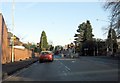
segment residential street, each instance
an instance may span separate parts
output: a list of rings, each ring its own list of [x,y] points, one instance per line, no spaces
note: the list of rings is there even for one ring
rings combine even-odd
[[[13,83],[22,82],[26,83],[31,82],[31,83],[38,82],[42,83],[43,82],[56,82],[54,83],[63,82],[76,82],[80,83],[85,81],[86,82],[96,83],[100,82],[101,83],[105,82],[110,83],[120,83],[120,24],[120,0],[62,0],[0,0],[0,57],[1,61],[0,78],[0,83]]]
[[[58,56],[54,56],[54,61],[52,62],[47,62],[41,63],[37,62],[33,64],[27,68],[25,68],[10,76],[3,80],[6,81],[118,81],[118,64],[117,60],[113,60],[100,58],[91,57],[87,56],[88,57],[82,56],[79,58],[74,59],[66,58],[62,58]]]

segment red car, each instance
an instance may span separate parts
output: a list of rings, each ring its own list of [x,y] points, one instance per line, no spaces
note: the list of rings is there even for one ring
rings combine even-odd
[[[53,54],[51,51],[42,51],[40,54],[39,61],[40,63],[44,61],[51,61],[51,63],[54,59]]]

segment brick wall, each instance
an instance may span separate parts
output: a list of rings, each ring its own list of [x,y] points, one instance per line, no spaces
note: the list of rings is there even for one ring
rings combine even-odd
[[[2,50],[1,59],[2,63],[5,63],[10,61],[9,52],[8,41],[7,37],[8,39],[8,34],[7,33],[8,31],[3,17],[1,13],[0,16],[0,25],[1,33],[0,31],[1,37],[0,41],[1,39],[1,49],[2,47],[1,52]]]
[[[11,62],[11,47],[9,45],[10,41],[9,43],[8,35],[8,31],[3,17],[1,13],[0,14],[0,55],[1,63],[3,64]],[[26,49],[19,49],[15,48],[14,51],[15,55],[14,59],[16,60],[14,61],[24,60],[31,57],[32,56],[32,52]],[[38,56],[37,53],[36,56]]]
[[[0,12],[0,60],[2,63],[1,59],[2,60],[1,58],[2,54],[2,22],[1,18],[2,20],[1,14]]]
[[[14,60],[17,61],[23,60],[27,59],[31,57],[32,52],[26,49],[20,49],[14,48]],[[9,48],[9,53],[11,56],[11,48]]]

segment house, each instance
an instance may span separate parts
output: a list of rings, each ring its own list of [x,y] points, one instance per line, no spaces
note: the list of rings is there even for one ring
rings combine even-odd
[[[14,43],[15,47],[17,45],[18,46],[22,46],[23,44],[18,37],[14,35],[15,37]],[[10,47],[12,44],[11,36],[12,38],[13,36],[13,34],[10,32],[8,32],[8,42]]]

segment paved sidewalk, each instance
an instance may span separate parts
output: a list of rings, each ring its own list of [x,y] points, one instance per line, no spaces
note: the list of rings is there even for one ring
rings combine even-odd
[[[30,59],[29,59],[21,61],[17,61],[12,63],[4,64],[2,66],[2,77],[3,79],[7,76],[12,74],[19,70],[29,66],[30,65],[39,60],[37,59],[39,58],[32,58]]]

